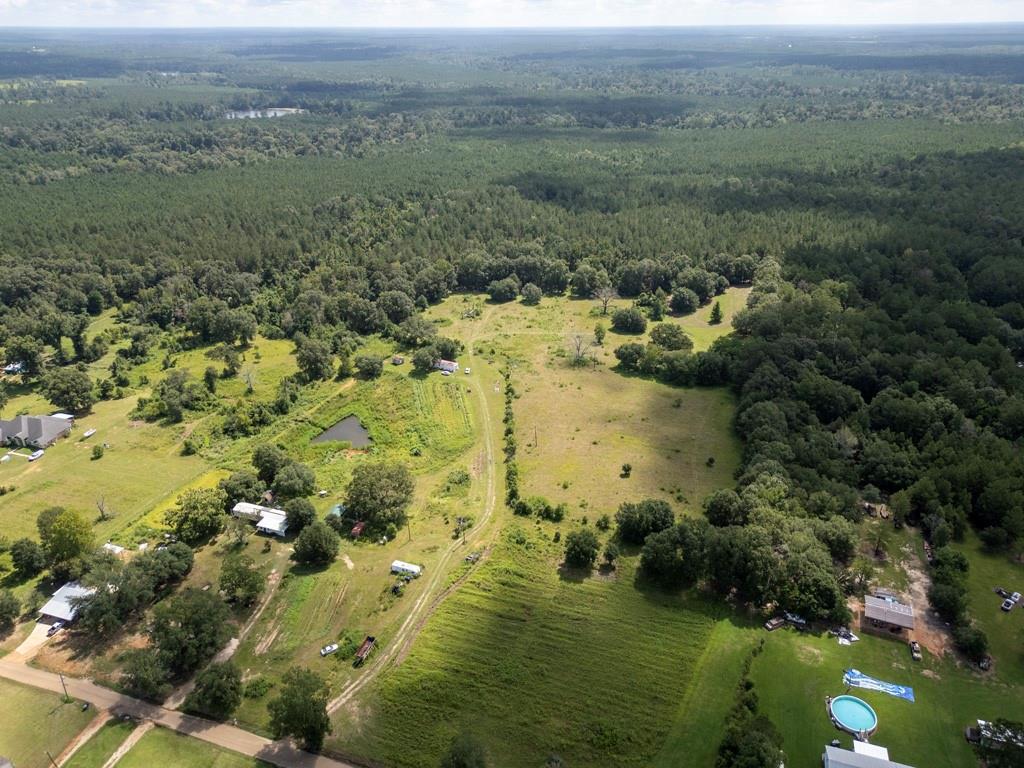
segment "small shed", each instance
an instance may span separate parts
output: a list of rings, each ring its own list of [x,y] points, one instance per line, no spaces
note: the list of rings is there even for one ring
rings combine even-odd
[[[285,513],[277,510],[268,510],[258,521],[256,527],[258,532],[275,536],[282,537],[286,536],[288,527]]]
[[[95,593],[95,589],[85,587],[78,582],[69,582],[62,586],[40,610],[39,620],[51,622],[59,620],[68,623],[74,621],[78,612],[78,607],[73,602],[88,597]]]
[[[365,528],[365,522],[359,521],[351,528],[350,534],[352,538],[359,538],[363,532]]]
[[[862,627],[870,631],[874,630],[876,634],[881,632],[889,635],[902,636],[915,628],[914,607],[902,603],[892,597],[867,595],[864,599],[865,605]]]
[[[395,560],[391,565],[391,573],[399,575],[408,575],[417,578],[422,574],[422,566],[412,564],[399,560]]]
[[[391,362],[393,365],[398,366],[404,364],[404,358],[398,355],[392,356]]]

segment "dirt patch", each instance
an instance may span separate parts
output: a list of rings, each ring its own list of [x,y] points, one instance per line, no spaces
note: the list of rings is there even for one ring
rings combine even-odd
[[[348,570],[354,570],[354,563],[348,555],[344,554],[342,557],[343,562]]]
[[[925,669],[921,671],[922,676],[932,679],[937,680],[942,680],[941,676],[933,670],[929,669]]]
[[[797,647],[797,656],[804,664],[821,665],[823,654],[819,649],[806,645],[801,645]]]
[[[936,657],[941,657],[953,650],[953,644],[949,628],[932,610],[927,597],[928,590],[931,584],[930,578],[924,565],[909,545],[902,548],[903,566],[908,579],[908,592],[915,616],[915,628],[911,636]]]

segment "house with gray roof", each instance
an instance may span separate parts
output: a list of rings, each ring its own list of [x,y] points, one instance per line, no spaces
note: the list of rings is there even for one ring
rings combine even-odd
[[[78,602],[95,594],[96,590],[83,586],[77,582],[69,582],[62,586],[40,610],[40,620],[48,622],[59,620],[67,623],[73,621],[76,617],[79,609]]]
[[[47,448],[60,438],[69,435],[73,425],[73,420],[65,418],[59,418],[51,416],[31,416],[21,415],[9,420],[0,420],[0,445],[41,449]]]

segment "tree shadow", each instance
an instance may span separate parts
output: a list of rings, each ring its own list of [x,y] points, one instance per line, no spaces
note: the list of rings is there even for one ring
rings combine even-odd
[[[572,583],[582,583],[588,579],[592,574],[592,568],[587,568],[573,567],[568,565],[563,561],[559,566],[557,570],[560,580]]]

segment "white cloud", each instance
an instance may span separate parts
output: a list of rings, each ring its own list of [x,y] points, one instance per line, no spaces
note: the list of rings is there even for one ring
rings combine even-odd
[[[1024,0],[981,0],[967,4],[961,0],[850,0],[846,2],[819,0],[563,0],[0,0],[0,26],[274,26],[307,27],[341,26],[386,27],[530,27],[803,24],[878,24],[1024,21]]]

